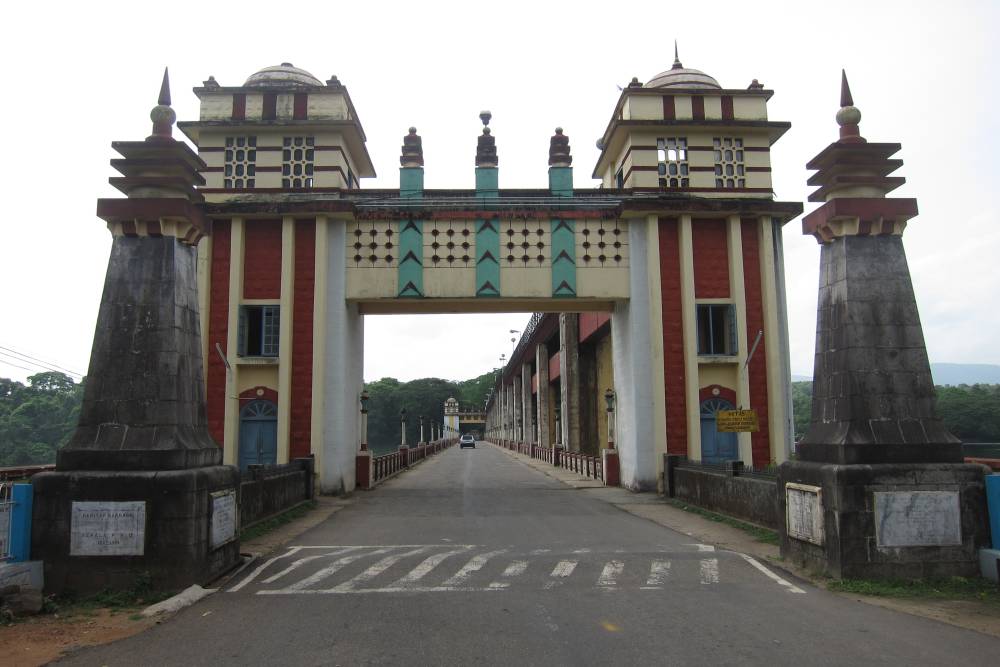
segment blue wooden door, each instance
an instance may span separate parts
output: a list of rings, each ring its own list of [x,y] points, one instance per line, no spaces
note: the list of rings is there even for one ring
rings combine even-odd
[[[238,466],[244,471],[249,465],[259,464],[263,465],[276,463],[277,447],[277,412],[275,404],[269,401],[261,400],[254,400],[241,409],[239,456]]]
[[[718,398],[711,398],[702,402],[700,407],[701,421],[701,449],[702,461],[708,463],[714,463],[726,461],[739,460],[737,434],[729,432],[717,432],[716,412],[720,410],[731,410],[735,407],[728,401]]]

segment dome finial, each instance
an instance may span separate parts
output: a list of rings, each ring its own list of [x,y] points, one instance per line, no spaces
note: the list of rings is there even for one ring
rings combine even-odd
[[[840,102],[841,106],[836,115],[836,120],[840,128],[840,143],[863,143],[867,141],[860,135],[859,125],[861,118],[861,112],[854,104],[848,81],[846,75],[846,71],[842,69],[841,96]]]
[[[675,58],[671,69],[682,69],[683,66],[679,59],[678,44],[677,40],[675,38]]]
[[[176,120],[176,114],[170,106],[170,96],[168,71],[165,67],[158,98],[158,103],[149,114],[153,124],[152,135],[146,140],[160,140],[173,141],[172,134],[172,126]]]
[[[842,68],[841,97],[840,101],[841,107],[846,107],[853,106],[854,104],[848,81],[846,74],[846,70]]]
[[[168,67],[165,67],[158,99],[158,105],[170,106],[171,102],[170,95],[168,71]]]

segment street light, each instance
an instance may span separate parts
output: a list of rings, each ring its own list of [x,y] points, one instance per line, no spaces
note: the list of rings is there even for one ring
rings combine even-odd
[[[367,425],[368,405],[370,398],[367,390],[363,390],[360,395],[361,429],[361,442],[360,447],[361,451],[367,451]]]
[[[425,442],[424,437],[424,416],[419,414],[420,437],[418,444],[421,444]]]
[[[604,394],[604,398],[606,402],[607,416],[608,440],[608,449],[615,450],[614,435],[614,423],[615,413],[614,415],[616,397],[615,392],[609,387]]]
[[[555,444],[557,447],[562,444],[561,441],[561,402],[556,404],[554,408],[555,416],[555,429],[556,433]]]
[[[406,446],[406,423],[407,421],[406,416],[407,412],[405,407],[400,410],[401,428],[401,446]]]

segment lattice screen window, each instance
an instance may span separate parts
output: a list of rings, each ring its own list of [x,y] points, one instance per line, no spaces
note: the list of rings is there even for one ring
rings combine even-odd
[[[576,258],[578,266],[592,267],[598,264],[602,266],[627,267],[629,263],[629,249],[627,227],[618,221],[578,221],[576,227]]]
[[[255,187],[256,151],[257,140],[256,136],[240,136],[236,137],[226,137],[225,144],[224,187],[228,189],[242,189]]]
[[[314,137],[298,137],[283,137],[282,170],[282,188],[309,188],[313,187],[315,143]]]
[[[713,141],[715,168],[715,182],[717,188],[746,188],[743,139],[731,137],[715,137]]]
[[[354,267],[385,268],[398,266],[398,259],[396,245],[397,238],[390,221],[358,221],[349,224],[348,232],[350,240],[347,255]]]
[[[682,137],[657,138],[657,149],[659,186],[672,188],[683,187],[689,187],[689,168],[687,160],[687,139]]]
[[[423,232],[424,258],[425,262],[429,261],[429,268],[445,268],[449,267],[466,268],[474,266],[475,260],[475,229],[472,222],[458,221],[436,221],[424,223]]]
[[[505,259],[506,265],[519,265],[537,267],[550,265],[549,246],[551,242],[550,235],[547,229],[548,225],[539,220],[521,221],[513,220],[504,222],[501,229],[501,254]]]

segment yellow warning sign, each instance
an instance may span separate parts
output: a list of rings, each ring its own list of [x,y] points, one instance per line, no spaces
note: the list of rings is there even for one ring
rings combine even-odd
[[[720,410],[716,412],[717,427],[717,431],[722,432],[755,432],[759,430],[758,419],[756,411],[751,409],[744,410]]]

